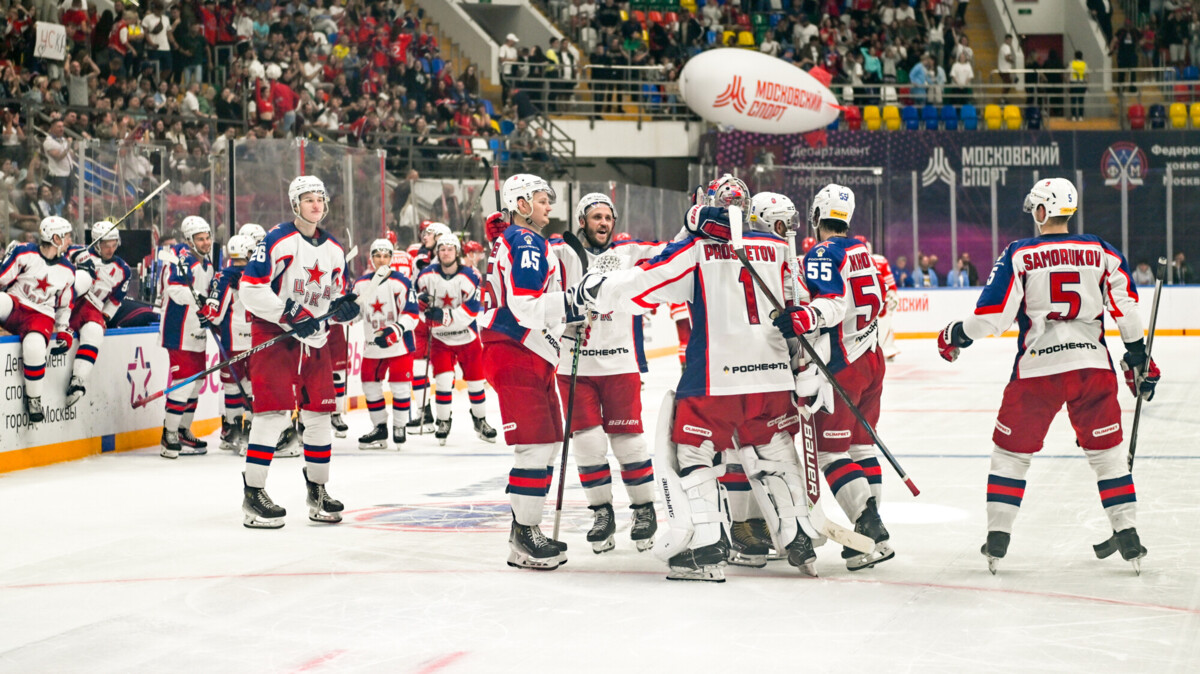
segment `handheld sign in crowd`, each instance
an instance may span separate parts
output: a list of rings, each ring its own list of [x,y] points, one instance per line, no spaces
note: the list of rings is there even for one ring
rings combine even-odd
[[[829,89],[803,70],[783,60],[754,51],[736,48],[722,48],[701,53],[687,62],[679,78],[680,91],[689,107],[704,120],[734,127],[742,131],[781,134],[804,133],[828,126],[839,114],[838,101]]]

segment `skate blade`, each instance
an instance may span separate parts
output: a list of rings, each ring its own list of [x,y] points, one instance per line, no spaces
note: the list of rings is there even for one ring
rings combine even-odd
[[[335,431],[334,433],[334,437],[339,438],[346,438],[347,436],[347,431]]]
[[[787,552],[785,551],[781,553],[773,550],[767,554],[767,561],[770,562],[782,560],[787,559]]]
[[[160,451],[160,456],[164,458],[171,459],[176,459],[179,455],[179,451],[164,449]]]
[[[219,446],[220,450],[229,451],[238,451],[239,447],[237,444],[226,441],[221,441]]]
[[[654,544],[654,538],[646,538],[648,539],[637,540],[633,541],[638,552],[644,552],[649,550],[653,548]]]
[[[492,444],[496,443],[496,437],[488,437],[482,434],[477,434],[480,440]]]
[[[985,555],[987,558],[987,563],[989,571],[992,575],[996,575],[999,568],[1000,558]]]
[[[515,568],[521,568],[535,570],[553,570],[557,568],[565,561],[562,555],[550,558],[541,559],[532,557],[526,554],[510,550],[510,554],[507,561],[508,565]]]
[[[725,582],[724,570],[719,566],[705,566],[697,569],[678,567],[671,567],[669,572],[666,577],[668,580],[712,582],[719,583]]]
[[[615,543],[614,536],[611,535],[604,540],[591,542],[593,551],[596,554],[601,554],[613,550],[615,547]]]
[[[1141,562],[1140,558],[1135,558],[1137,559],[1130,560],[1132,566],[1134,570],[1136,575],[1141,576]]]
[[[894,550],[889,548],[881,549],[878,546],[875,552],[848,558],[846,561],[847,569],[851,571],[856,571],[868,568],[872,568],[876,565],[894,558],[895,554]]]
[[[65,401],[65,407],[69,408],[73,407],[84,395],[81,393],[77,395],[68,395]]]
[[[282,450],[277,450],[274,454],[274,458],[293,458],[298,457],[302,454],[299,448],[286,448]]]
[[[334,524],[342,522],[342,517],[340,513],[332,513],[315,508],[309,507],[309,519],[314,522]]]
[[[189,448],[184,448],[179,451],[179,456],[196,456],[203,455],[207,454],[207,448],[195,448],[187,447]]]
[[[359,443],[358,448],[361,450],[384,450],[388,449],[387,441],[375,441],[377,442],[365,443]]]
[[[803,575],[814,578],[818,577],[815,565],[815,558],[813,559],[798,565],[792,565]]]
[[[244,512],[244,519],[243,524],[245,528],[262,529],[278,529],[284,526],[284,518],[261,518],[254,514],[249,512]]]
[[[439,446],[445,446],[447,442],[447,438],[442,438],[438,439]]]
[[[731,549],[727,559],[728,563],[738,566],[757,568],[764,568],[767,564],[767,555],[749,554],[742,552],[734,551]]]

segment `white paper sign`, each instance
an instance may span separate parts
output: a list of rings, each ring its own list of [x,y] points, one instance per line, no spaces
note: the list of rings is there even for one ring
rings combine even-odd
[[[36,40],[34,54],[34,58],[44,58],[54,60],[64,60],[66,55],[66,31],[63,25],[38,21],[36,25]]]

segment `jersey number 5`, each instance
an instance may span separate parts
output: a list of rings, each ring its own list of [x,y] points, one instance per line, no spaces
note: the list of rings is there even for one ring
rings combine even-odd
[[[881,286],[881,277],[875,274],[852,277],[849,280],[854,302],[857,308],[868,307],[866,314],[858,312],[857,325],[857,331],[861,331],[867,328],[878,316],[882,308],[882,300],[883,292]]]
[[[1077,291],[1064,289],[1064,284],[1081,284],[1081,277],[1079,272],[1067,272],[1053,272],[1049,274],[1050,286],[1050,298],[1052,303],[1068,305],[1065,314],[1054,310],[1047,315],[1047,320],[1073,320],[1078,317],[1081,307],[1081,297]]]

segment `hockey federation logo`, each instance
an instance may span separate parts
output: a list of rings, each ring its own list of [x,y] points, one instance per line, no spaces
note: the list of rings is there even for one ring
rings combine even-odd
[[[1105,178],[1105,185],[1121,190],[1123,184],[1128,185],[1130,189],[1143,185],[1148,166],[1146,155],[1137,145],[1131,142],[1118,142],[1108,147],[1101,160],[1101,170]]]
[[[744,113],[747,106],[748,105],[745,92],[740,75],[734,75],[732,81],[720,95],[718,95],[713,104],[714,108],[723,107],[730,104],[738,113]]]
[[[955,180],[954,170],[942,147],[935,147],[927,165],[923,171],[921,177],[922,187],[926,187],[940,180],[948,185],[953,185]]]

